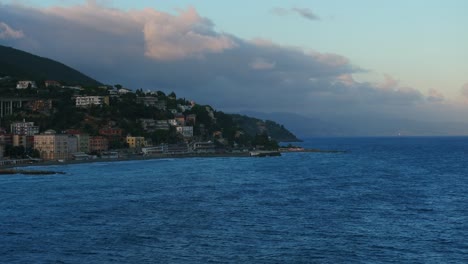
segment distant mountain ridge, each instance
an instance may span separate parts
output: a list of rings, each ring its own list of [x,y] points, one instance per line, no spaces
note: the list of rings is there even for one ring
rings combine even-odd
[[[450,122],[426,122],[400,118],[401,119],[394,119],[381,117],[372,119],[368,118],[344,118],[324,120],[313,116],[308,117],[297,114],[280,112],[268,113],[249,111],[245,111],[241,114],[263,119],[269,119],[282,124],[287,127],[293,133],[303,138],[318,136],[316,137],[329,136],[333,137],[348,136],[455,136],[468,135],[468,124],[464,123]]]
[[[92,86],[101,85],[101,83],[86,75],[68,66],[54,60],[31,54],[27,52],[0,45],[0,77],[5,76],[9,76],[18,79],[47,80],[55,80],[70,85],[75,85],[79,84],[87,86],[88,85]]]
[[[284,142],[297,142],[302,141],[282,125],[270,120],[263,120],[256,118],[244,115],[235,114],[231,114],[234,121],[239,124],[240,127],[247,133],[252,136],[265,132],[272,138],[277,141]]]

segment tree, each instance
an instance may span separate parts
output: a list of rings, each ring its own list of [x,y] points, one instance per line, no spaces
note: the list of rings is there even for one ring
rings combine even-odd
[[[255,146],[263,147],[266,150],[277,150],[279,147],[278,142],[274,141],[276,140],[271,140],[267,134],[265,133],[261,133],[263,134],[258,134],[255,136],[253,142],[251,143]]]

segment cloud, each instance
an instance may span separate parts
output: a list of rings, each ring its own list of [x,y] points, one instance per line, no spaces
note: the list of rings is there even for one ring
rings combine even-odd
[[[466,99],[464,100],[468,100],[468,83],[466,83],[461,87],[460,92],[460,94]]]
[[[304,18],[308,19],[309,20],[319,20],[320,18],[312,12],[313,11],[307,8],[292,8],[292,11],[296,12],[298,14]]]
[[[399,80],[394,79],[393,77],[388,74],[384,74],[384,80],[382,83],[378,84],[378,87],[385,90],[392,90],[397,89],[397,88],[399,84]]]
[[[445,96],[441,93],[438,91],[434,89],[430,89],[428,93],[427,100],[431,102],[443,102],[445,100]]]
[[[174,16],[160,15],[154,16],[146,21],[143,30],[147,49],[145,54],[151,58],[160,59],[181,59],[192,56],[199,56],[205,53],[218,53],[238,46],[233,39],[225,35],[216,33],[213,29],[213,24],[208,20],[200,17],[194,8],[190,8],[187,10],[181,11],[178,16]]]
[[[316,20],[320,20],[320,17],[315,14],[311,9],[307,8],[297,8],[299,7],[292,8],[288,8],[290,9],[280,7],[276,7],[271,10],[271,14],[272,13],[279,16],[286,16],[290,14],[296,14],[308,20],[314,21]]]
[[[12,29],[9,25],[3,22],[0,22],[0,39],[19,39],[24,37],[24,33],[20,30],[16,30]]]
[[[144,38],[145,48],[145,55],[156,60],[178,60],[190,57],[200,57],[207,53],[219,53],[226,49],[234,48],[237,44],[229,36],[219,33],[214,30],[214,24],[209,20],[200,16],[194,8],[190,7],[184,10],[179,10],[176,16],[149,8],[142,10],[138,10],[124,11],[116,9],[106,8],[97,4],[96,1],[89,1],[85,4],[72,7],[57,7],[41,10],[45,15],[59,17],[73,23],[78,26],[108,34],[124,37],[137,32],[142,32]]]
[[[359,82],[352,76],[363,71],[359,66],[353,64],[346,56],[280,45],[272,41],[261,39],[246,40],[227,33],[217,32],[212,21],[203,17],[192,7],[171,14],[150,8],[126,11],[110,8],[90,2],[86,4],[68,7],[34,8],[13,5],[3,5],[0,12],[3,23],[20,28],[23,35],[21,42],[6,38],[2,43],[63,62],[105,83],[112,84],[119,83],[134,89],[174,91],[178,94],[201,103],[211,104],[222,111],[234,111],[249,110],[270,112],[277,111],[298,113],[330,120],[340,115],[342,120],[351,116],[369,117],[378,120],[380,116],[399,116],[403,111],[407,117],[422,112],[422,106],[437,110],[443,97],[436,91],[431,91],[426,95],[413,88],[402,85],[400,81],[387,74],[380,83]],[[468,98],[468,87],[465,94]]]
[[[249,64],[252,69],[257,70],[269,70],[275,68],[276,63],[272,62],[269,62],[264,59],[260,58],[257,58]]]

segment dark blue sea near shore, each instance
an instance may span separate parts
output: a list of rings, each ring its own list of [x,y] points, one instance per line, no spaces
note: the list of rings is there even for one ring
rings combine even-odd
[[[63,171],[65,175],[43,176],[10,175],[0,177],[0,263],[468,263],[468,137],[411,138],[397,137],[390,138],[314,138],[300,144],[306,147],[345,150],[349,153],[285,153],[282,157],[260,158],[201,158],[169,159],[82,164],[44,167],[39,169]]]

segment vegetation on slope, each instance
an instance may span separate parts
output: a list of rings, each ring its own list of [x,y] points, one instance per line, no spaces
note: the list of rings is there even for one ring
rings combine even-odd
[[[13,48],[0,45],[0,77],[5,76],[10,76],[17,79],[46,80],[55,80],[70,85],[99,85],[99,82],[85,75],[74,69],[56,61],[46,58],[41,57],[19,50]]]

